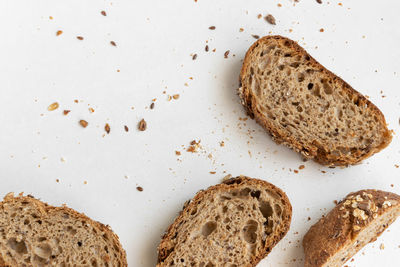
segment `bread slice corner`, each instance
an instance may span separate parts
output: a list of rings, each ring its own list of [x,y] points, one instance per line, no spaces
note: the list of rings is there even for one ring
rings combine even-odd
[[[120,243],[117,235],[113,233],[110,227],[92,220],[83,214],[67,207],[54,207],[34,198],[30,195],[26,196],[8,193],[0,204],[0,262],[1,266],[104,266],[127,267],[126,254]]]
[[[231,267],[248,266],[255,266],[260,260],[268,255],[271,250],[285,235],[290,228],[292,209],[289,200],[284,192],[280,189],[265,181],[241,176],[226,181],[200,192],[190,201],[185,204],[183,209],[163,237],[158,248],[158,267],[175,266],[194,266],[198,267],[227,266]]]
[[[363,190],[353,193],[351,193],[324,217],[311,227],[304,237],[303,244],[305,255],[305,267],[331,267],[342,266],[347,261],[369,242],[374,242],[377,238],[400,214],[400,196],[393,193],[376,190]]]
[[[393,136],[388,129],[382,112],[372,103],[339,77],[324,67],[313,58],[297,43],[287,38],[280,36],[265,36],[254,43],[247,52],[241,69],[239,95],[248,113],[252,117],[269,132],[277,143],[282,143],[301,153],[307,158],[313,159],[324,165],[344,166],[358,163],[389,145]]]

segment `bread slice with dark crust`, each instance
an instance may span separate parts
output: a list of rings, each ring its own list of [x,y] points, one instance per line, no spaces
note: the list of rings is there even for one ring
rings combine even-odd
[[[306,157],[314,160],[324,165],[332,165],[343,166],[357,163],[383,149],[391,142],[392,136],[386,125],[385,118],[379,109],[367,99],[339,77],[328,70],[320,64],[295,42],[282,36],[266,36],[255,42],[247,52],[240,74],[240,85],[239,92],[242,102],[249,114],[271,134],[277,143],[283,143]]]
[[[0,204],[0,266],[59,266],[63,267],[70,266],[104,266],[123,267],[127,266],[126,254],[120,243],[117,235],[107,226],[92,220],[83,214],[66,207],[53,207],[30,196],[24,196],[20,194],[17,198],[10,192]]]
[[[271,250],[285,235],[290,228],[292,209],[289,200],[284,192],[280,189],[266,181],[240,176],[211,187],[204,191],[200,191],[193,199],[185,204],[182,211],[169,228],[163,237],[158,248],[158,266],[185,266],[208,267],[214,266],[245,267],[255,266],[259,261],[268,255]]]
[[[303,240],[303,245],[305,253],[305,267],[334,267],[341,266],[363,247],[370,242],[374,242],[377,238],[400,214],[400,196],[393,193],[375,190],[361,190],[350,194],[331,211],[310,228]]]

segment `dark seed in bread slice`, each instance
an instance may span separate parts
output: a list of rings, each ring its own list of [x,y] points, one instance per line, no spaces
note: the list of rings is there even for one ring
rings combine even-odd
[[[350,194],[331,211],[310,228],[303,240],[303,245],[305,253],[305,267],[332,267],[341,266],[363,247],[370,242],[374,242],[377,238],[400,214],[400,196],[393,193],[375,190],[361,190]]]
[[[274,246],[283,238],[288,231],[290,226],[292,210],[289,200],[284,192],[270,183],[261,180],[240,176],[211,187],[204,191],[200,191],[191,201],[185,204],[183,210],[168,229],[161,241],[158,250],[158,266],[194,266],[198,267],[223,266],[254,266],[271,251]]]
[[[117,237],[108,226],[92,220],[84,215],[66,207],[54,207],[28,196],[21,196],[15,197],[10,192],[0,204],[0,266],[108,266],[127,267],[126,254]]]
[[[344,165],[355,164],[386,147],[391,142],[392,136],[386,125],[385,118],[378,108],[339,77],[328,70],[311,57],[306,51],[295,42],[287,38],[279,36],[266,36],[254,43],[247,52],[241,71],[239,94],[249,114],[271,134],[278,143],[283,143],[301,153],[307,158],[311,158],[324,165]]]

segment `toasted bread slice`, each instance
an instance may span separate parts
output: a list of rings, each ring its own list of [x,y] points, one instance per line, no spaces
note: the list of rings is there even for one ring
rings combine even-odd
[[[305,267],[334,267],[341,266],[363,247],[370,242],[374,242],[377,238],[400,214],[400,196],[393,193],[375,190],[361,190],[350,194],[331,211],[310,228],[303,240],[303,245],[305,253]]]
[[[194,266],[198,267],[225,266],[254,266],[271,251],[274,246],[283,238],[290,228],[292,209],[289,200],[283,191],[271,184],[261,180],[240,176],[211,187],[204,191],[200,191],[193,199],[185,204],[183,210],[168,229],[161,241],[158,250],[158,266]]]
[[[269,132],[278,143],[283,143],[301,153],[307,158],[313,159],[324,165],[335,165],[342,166],[357,163],[386,147],[391,142],[392,136],[386,125],[385,118],[378,108],[339,77],[328,70],[311,57],[306,51],[295,42],[287,38],[279,36],[267,36],[260,39],[251,46],[247,53],[241,70],[239,94],[245,107],[250,115]]]
[[[0,260],[1,266],[106,266],[127,267],[126,254],[117,237],[108,226],[92,220],[84,215],[66,207],[53,207],[31,197],[21,195],[16,197],[10,192],[0,204]]]

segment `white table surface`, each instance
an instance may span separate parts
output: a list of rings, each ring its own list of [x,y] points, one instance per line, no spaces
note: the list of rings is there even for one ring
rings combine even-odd
[[[110,225],[118,235],[127,253],[130,266],[155,266],[156,248],[162,234],[186,201],[199,190],[220,182],[225,175],[246,175],[267,180],[286,191],[293,206],[293,218],[290,232],[258,266],[303,266],[302,238],[309,227],[334,206],[333,200],[339,200],[351,191],[368,188],[381,189],[400,193],[400,157],[400,142],[397,134],[388,148],[359,165],[343,169],[329,169],[312,162],[303,163],[299,155],[283,146],[276,145],[260,126],[251,120],[238,120],[246,117],[236,93],[241,62],[247,49],[255,40],[252,35],[280,34],[298,41],[320,62],[370,98],[383,112],[391,129],[399,132],[400,102],[400,14],[400,2],[395,0],[377,1],[331,1],[318,4],[313,0],[296,3],[288,0],[275,1],[203,0],[104,1],[2,0],[0,4],[0,123],[0,196],[10,191],[31,194],[53,205],[66,204],[94,219]],[[398,266],[400,219],[374,243],[363,249],[348,266]],[[184,150],[193,139],[201,141],[202,149],[197,153],[189,153]],[[275,27],[256,16],[272,13],[277,22]],[[143,118],[148,122],[148,129],[142,133],[137,130],[137,122]],[[47,107],[56,100],[60,105],[59,109],[48,112]],[[111,133],[104,136],[104,123],[111,125]],[[84,129],[77,123],[84,118],[90,125]],[[179,94],[180,99],[168,101],[168,95]],[[306,167],[297,174],[292,171],[302,164]],[[148,108],[153,98],[157,99],[153,111]],[[204,52],[207,41],[211,51],[215,48],[216,52]],[[223,58],[225,50],[231,50],[228,59]],[[66,117],[61,113],[64,109],[72,110]],[[144,192],[137,192],[136,186],[143,186]],[[106,18],[100,14],[101,10],[108,12]],[[217,30],[211,31],[207,27],[215,25]],[[123,125],[129,126],[129,132],[124,132]],[[84,41],[77,40],[76,36],[84,36]],[[113,39],[118,47],[109,45]],[[191,60],[194,53],[198,55],[196,60]],[[63,34],[55,36],[59,29]]]

